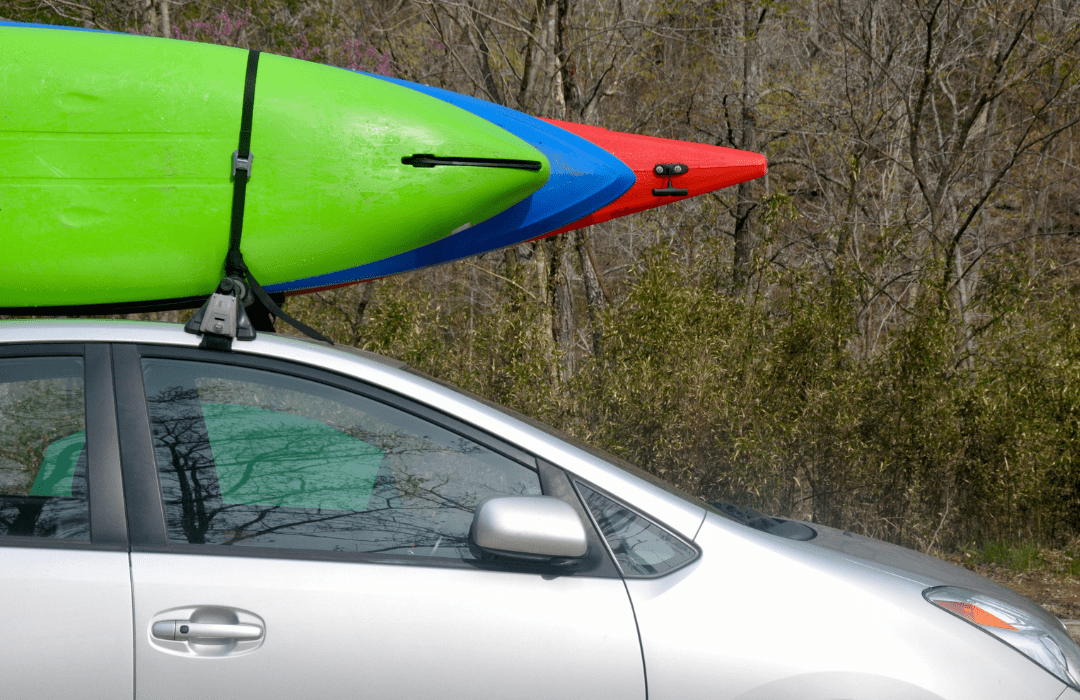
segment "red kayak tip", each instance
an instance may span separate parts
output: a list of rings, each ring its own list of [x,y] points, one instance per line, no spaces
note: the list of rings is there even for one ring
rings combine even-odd
[[[634,172],[637,181],[622,196],[604,207],[547,235],[552,235],[613,219],[727,187],[765,175],[767,171],[767,158],[761,154],[704,144],[611,131],[604,128],[548,119],[548,123],[566,130],[604,149],[619,159]]]

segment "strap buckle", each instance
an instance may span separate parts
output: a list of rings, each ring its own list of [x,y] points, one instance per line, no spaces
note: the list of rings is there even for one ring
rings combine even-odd
[[[248,178],[250,178],[252,171],[253,153],[249,153],[246,158],[241,158],[239,155],[239,150],[233,152],[232,161],[232,175],[235,179],[238,170],[244,170]]]

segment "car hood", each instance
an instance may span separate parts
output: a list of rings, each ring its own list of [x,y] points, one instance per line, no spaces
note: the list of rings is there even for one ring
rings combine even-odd
[[[913,550],[849,532],[817,524],[809,524],[817,533],[816,537],[801,544],[831,551],[854,563],[885,573],[904,578],[929,587],[948,585],[961,587],[979,592],[1044,616],[1050,615],[1030,600],[1006,587],[976,573],[932,556]]]

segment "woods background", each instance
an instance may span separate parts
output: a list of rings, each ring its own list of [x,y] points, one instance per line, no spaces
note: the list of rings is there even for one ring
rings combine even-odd
[[[338,341],[384,353],[591,441],[699,495],[834,525],[930,551],[1001,539],[1062,547],[1080,536],[1080,180],[1077,139],[1080,119],[1080,2],[905,0],[690,1],[610,0],[247,0],[0,0],[0,18],[162,35],[248,47],[417,81],[484,98],[531,114],[766,153],[771,169],[765,178],[657,210],[441,267],[290,300],[286,309]]]

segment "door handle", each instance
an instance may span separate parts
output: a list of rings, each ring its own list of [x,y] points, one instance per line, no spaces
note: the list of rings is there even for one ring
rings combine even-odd
[[[152,633],[155,638],[166,640],[184,641],[209,640],[235,640],[239,641],[256,640],[263,636],[263,628],[257,625],[247,624],[207,623],[192,622],[184,620],[166,620],[153,623]]]

